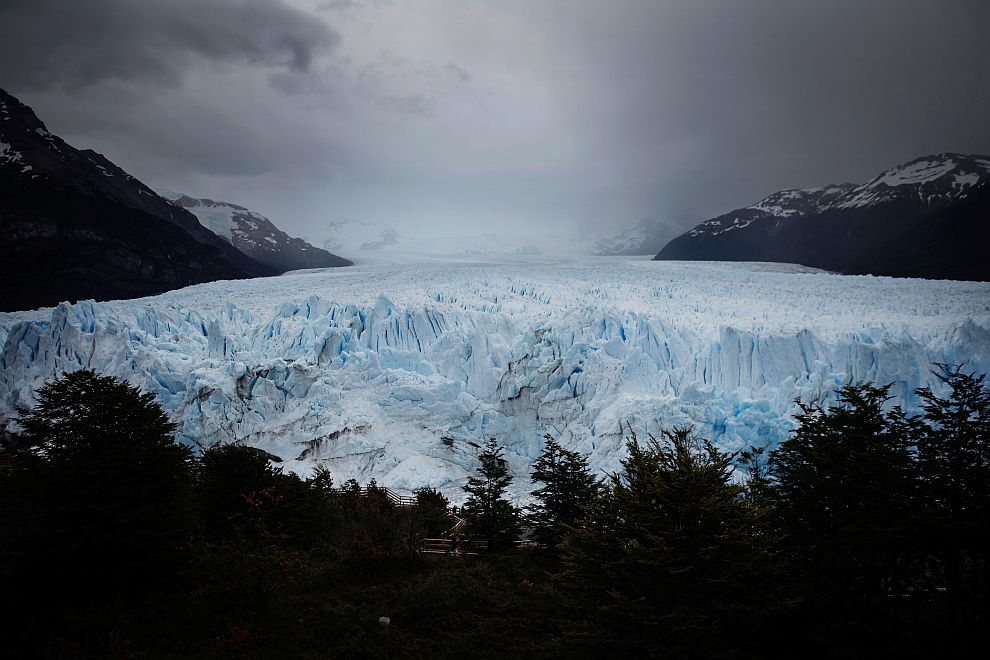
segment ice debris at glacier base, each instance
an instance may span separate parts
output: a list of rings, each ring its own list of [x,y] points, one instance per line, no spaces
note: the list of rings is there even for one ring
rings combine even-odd
[[[283,457],[290,468],[304,473],[323,462],[338,480],[377,481],[401,491],[431,485],[460,501],[460,484],[476,466],[477,447],[491,436],[505,443],[518,497],[529,489],[527,474],[547,431],[570,447],[590,454],[597,470],[617,469],[628,424],[640,434],[687,422],[728,450],[779,442],[791,427],[795,400],[829,400],[836,386],[858,379],[894,384],[895,402],[916,411],[914,389],[931,383],[932,362],[962,363],[979,372],[990,371],[990,284],[839,276],[778,264],[660,262],[615,258],[560,260],[517,258],[491,262],[383,264],[293,273],[274,278],[208,283],[139,300],[61,305],[53,309],[0,314],[0,417],[9,418],[16,405],[32,405],[32,391],[57,374],[85,367],[125,378],[153,393],[179,425],[179,439],[199,448],[232,441],[258,446]]]

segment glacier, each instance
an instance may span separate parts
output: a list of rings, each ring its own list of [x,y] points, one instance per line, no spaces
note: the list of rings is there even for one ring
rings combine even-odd
[[[521,255],[447,261],[364,263],[351,268],[299,271],[272,278],[213,282],[136,300],[64,303],[54,308],[0,314],[0,420],[10,426],[17,406],[32,406],[34,389],[63,372],[86,368],[121,377],[153,394],[176,423],[178,440],[197,449],[233,442],[260,447],[283,458],[285,467],[305,475],[324,464],[338,483],[351,477],[408,492],[420,486],[435,486],[456,502],[464,499],[460,487],[476,466],[478,447],[492,436],[506,446],[515,499],[526,500],[529,466],[540,453],[545,433],[590,456],[591,465],[602,473],[618,469],[630,429],[642,436],[676,424],[688,424],[726,450],[775,445],[793,428],[794,400],[831,402],[836,387],[858,379],[892,384],[893,404],[917,413],[916,387],[939,385],[931,373],[933,362],[962,363],[981,374],[990,371],[990,284],[837,275],[785,264],[650,261],[640,258],[551,258]]]

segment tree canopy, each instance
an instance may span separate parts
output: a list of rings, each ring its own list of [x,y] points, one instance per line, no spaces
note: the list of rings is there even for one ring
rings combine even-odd
[[[590,471],[586,457],[575,451],[565,449],[548,434],[544,436],[546,446],[540,457],[533,463],[532,480],[543,485],[531,492],[535,502],[529,507],[530,517],[536,529],[537,539],[553,548],[559,543],[566,528],[574,525],[584,514],[586,507],[590,505],[602,490],[602,484]]]
[[[110,591],[127,585],[132,580],[166,579],[178,548],[186,542],[193,528],[191,454],[187,448],[174,442],[174,427],[152,396],[127,383],[86,370],[66,374],[46,384],[36,392],[37,406],[21,413],[17,423],[25,430],[18,442],[25,457],[31,462],[31,474],[22,475],[27,489],[34,493],[39,512],[36,542],[42,551],[37,560],[66,585],[78,584],[83,590]]]
[[[744,488],[733,480],[733,456],[694,436],[689,428],[674,428],[641,448],[634,434],[627,442],[628,457],[622,461],[622,472],[611,475],[604,494],[590,508],[586,519],[566,535],[561,547],[564,569],[559,582],[594,612],[591,625],[599,629],[593,641],[604,645],[601,650],[630,655],[654,654],[663,650],[672,656],[691,648],[716,656],[732,636],[742,633],[753,617],[767,615],[782,603],[771,580],[776,558],[774,537],[768,533],[764,511],[741,496]],[[718,640],[709,636],[714,629],[719,631]]]
[[[462,509],[462,514],[467,522],[467,534],[473,538],[486,541],[490,550],[497,550],[509,547],[518,537],[520,529],[520,521],[518,509],[506,498],[505,493],[512,480],[505,461],[501,456],[504,450],[492,437],[479,455],[480,464],[476,474],[469,477],[468,482],[462,489],[469,495]]]

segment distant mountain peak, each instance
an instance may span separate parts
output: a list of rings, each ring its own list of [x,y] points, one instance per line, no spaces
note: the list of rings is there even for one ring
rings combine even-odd
[[[990,176],[990,158],[949,152],[917,158],[884,171],[878,176],[848,192],[833,205],[837,208],[853,208],[875,206],[895,199],[916,198],[928,206],[958,199],[983,178]]]
[[[329,237],[324,240],[323,245],[325,249],[348,252],[380,250],[384,248],[399,245],[404,238],[396,229],[391,226],[365,221],[345,219],[328,222],[327,231]]]
[[[165,189],[158,189],[157,193],[175,205],[193,213],[203,225],[238,249],[261,262],[283,271],[310,268],[333,267],[352,265],[350,261],[314,246],[301,239],[290,236],[276,226],[264,215],[237,204],[205,198],[198,198]]]
[[[647,217],[632,226],[621,229],[612,230],[612,233],[595,238],[591,249],[594,254],[604,256],[629,256],[654,254],[659,250],[670,240],[683,231],[683,224],[664,219]],[[580,228],[581,233],[595,232],[595,225]]]

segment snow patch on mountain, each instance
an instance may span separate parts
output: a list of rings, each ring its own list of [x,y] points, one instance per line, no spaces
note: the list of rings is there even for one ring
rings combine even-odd
[[[124,378],[154,394],[177,423],[180,441],[199,448],[232,441],[262,448],[284,458],[286,467],[305,474],[318,465],[328,466],[336,481],[373,479],[404,492],[427,484],[460,501],[460,485],[476,466],[478,446],[493,436],[505,445],[516,497],[524,498],[530,466],[541,450],[543,433],[551,433],[566,446],[589,454],[595,471],[618,469],[628,428],[644,436],[674,424],[693,423],[699,433],[729,450],[778,443],[793,426],[794,399],[829,402],[836,387],[853,379],[893,384],[894,403],[917,412],[916,387],[934,384],[930,371],[933,362],[960,363],[983,373],[990,368],[990,284],[837,276],[781,264],[661,262],[611,258],[554,259],[520,258],[456,263],[402,263],[294,273],[272,278],[207,283],[139,300],[65,305],[37,311],[0,314],[0,417],[9,417],[18,405],[32,405],[32,391],[60,372],[87,367]]]
[[[237,205],[206,199],[200,199],[165,189],[155,189],[158,195],[183,208],[193,213],[206,228],[231,243],[234,242],[235,237],[249,237],[256,232],[260,224],[270,224],[267,218],[258,213]]]
[[[862,185],[834,184],[823,188],[789,189],[776,192],[748,207],[738,209],[698,224],[686,234],[692,237],[715,236],[747,227],[757,221],[789,221],[827,212],[833,209],[850,209],[868,207],[900,199],[920,200],[927,206],[950,203],[964,196],[968,190],[990,176],[990,161],[976,157],[956,154],[942,154],[914,160],[890,169]]]
[[[195,198],[165,189],[159,189],[158,194],[173,204],[190,212],[208,229],[251,257],[282,271],[308,268],[350,265],[350,262],[313,246],[301,239],[291,237],[272,223],[267,217],[240,205],[203,198]]]
[[[10,144],[0,141],[0,162],[5,163],[12,163],[20,161],[23,155]]]
[[[708,235],[713,236],[744,228],[759,220],[800,218],[826,210],[836,200],[853,188],[852,184],[834,184],[825,187],[802,189],[789,189],[776,192],[748,207],[734,211],[701,223],[687,233],[691,236]]]
[[[916,197],[928,205],[946,203],[959,198],[971,187],[983,179],[990,177],[990,161],[975,157],[956,154],[942,154],[935,156],[920,158],[885,171],[875,178],[856,188],[835,201],[833,207],[843,209],[869,207],[902,197]]]

